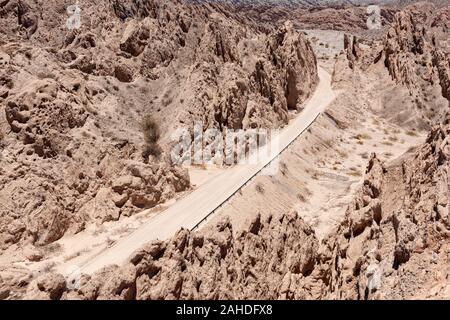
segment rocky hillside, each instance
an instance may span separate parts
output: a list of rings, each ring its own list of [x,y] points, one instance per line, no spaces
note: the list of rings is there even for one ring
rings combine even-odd
[[[263,220],[258,215],[244,232],[235,234],[228,220],[224,220],[209,230],[194,232],[182,230],[167,242],[153,242],[132,255],[127,265],[122,267],[111,266],[89,277],[83,276],[80,289],[68,290],[63,276],[48,274],[32,282],[27,291],[19,293],[31,298],[132,299],[278,299],[384,299],[449,298],[448,271],[450,247],[449,192],[448,176],[450,155],[448,143],[450,135],[450,116],[445,86],[448,73],[447,51],[435,45],[439,32],[428,33],[412,23],[414,11],[406,11],[395,15],[395,22],[384,40],[375,50],[365,49],[358,39],[346,37],[344,60],[347,68],[353,73],[383,71],[400,87],[423,99],[428,96],[414,86],[422,83],[433,87],[436,95],[446,102],[439,111],[441,119],[430,117],[427,122],[431,128],[426,142],[386,165],[374,153],[370,158],[362,185],[347,210],[344,219],[329,235],[319,242],[314,231],[295,213],[281,213]],[[427,67],[429,79],[414,71],[420,66]],[[394,66],[409,66],[414,72],[399,71]],[[426,11],[422,10],[424,22],[430,21]],[[435,55],[443,55],[441,60],[436,60]]]
[[[350,32],[354,34],[363,34],[367,36],[378,38],[383,35],[384,29],[392,23],[395,13],[409,6],[420,2],[438,8],[448,8],[449,4],[449,0],[372,0],[370,1],[362,0],[262,0],[258,1],[250,0],[201,0],[206,2],[231,4],[233,7],[237,7],[241,15],[243,15],[255,25],[268,27],[282,23],[287,20],[291,20],[297,29],[341,30]],[[368,22],[375,12],[367,10],[370,5],[377,5],[380,7],[381,29],[368,29]]]
[[[441,125],[434,127],[424,144],[387,166],[374,155],[370,158],[363,185],[348,209],[343,221],[333,233],[319,243],[314,232],[296,213],[284,214],[262,221],[258,215],[246,230],[234,237],[229,221],[224,220],[209,230],[193,233],[182,229],[168,242],[153,242],[132,255],[129,264],[123,267],[109,267],[89,277],[83,275],[80,290],[67,290],[64,277],[54,274],[47,274],[31,283],[26,294],[26,298],[79,299],[319,299],[382,299],[449,298],[448,271],[450,247],[449,193],[448,176],[450,153],[448,142],[450,135],[450,113]]]
[[[329,291],[334,299],[385,299],[446,298],[450,297],[450,287],[447,280],[448,274],[449,234],[450,230],[448,204],[449,206],[449,184],[448,186],[450,117],[447,115],[442,125],[433,128],[424,145],[387,167],[374,156],[370,161],[362,190],[348,210],[346,218],[337,231],[337,236],[332,236],[325,242],[332,258],[330,267],[331,277]]]
[[[444,26],[450,21],[447,17],[450,13],[450,6],[443,8],[438,8],[428,3],[419,3],[410,6],[394,15],[393,22],[389,27],[382,41],[367,42],[352,36],[346,36],[344,45],[345,49],[345,63],[349,63],[350,68],[354,70],[354,75],[363,72],[371,72],[375,69],[388,71],[390,77],[394,82],[391,93],[384,97],[378,112],[387,118],[402,125],[406,125],[416,130],[428,129],[444,116],[449,106],[450,60],[449,30]],[[338,77],[344,71],[339,68],[335,73]]]
[[[386,5],[402,7],[422,0],[202,0],[200,1],[219,2],[228,3],[236,5],[251,5],[255,6],[280,5],[290,6],[297,7],[295,6],[314,7],[329,7],[356,6],[379,5]],[[423,0],[421,1],[432,3],[439,6],[444,6],[448,4],[446,0]]]
[[[394,25],[389,29],[385,42],[381,58],[393,79],[408,88],[410,95],[414,100],[416,106],[415,111],[420,127],[420,121],[430,125],[442,118],[449,105],[450,97],[450,47],[447,42],[450,35],[448,29],[443,28],[436,22],[442,14],[450,14],[450,6],[437,12],[434,6],[421,5],[411,6],[408,10],[396,13]]]
[[[37,280],[28,294],[30,298],[47,298],[51,296],[56,298],[107,299],[249,299],[253,298],[272,299],[283,296],[287,297],[290,279],[285,275],[291,272],[298,282],[311,273],[317,253],[318,244],[313,231],[295,214],[289,214],[279,218],[262,221],[257,216],[246,232],[234,238],[231,224],[226,220],[204,233],[193,233],[183,230],[177,233],[169,242],[152,242],[133,255],[129,264],[122,268],[107,268],[90,278],[83,278],[80,291],[65,292],[64,278],[57,275],[49,275]],[[308,298],[310,295],[306,289],[297,293],[297,297]]]
[[[379,5],[398,5],[402,6],[416,1],[418,0],[200,0],[202,1],[217,2],[230,3],[228,4],[239,5],[266,6],[271,5],[280,5],[296,7],[300,6],[313,8],[318,7],[329,7],[356,6]],[[427,0],[430,2],[441,3],[446,0]]]
[[[259,26],[221,4],[187,4],[180,1],[81,1],[84,27],[70,32],[65,26],[65,2],[34,2],[8,0],[0,5],[0,66],[0,146],[2,153],[0,172],[0,246],[17,251],[25,241],[44,246],[70,232],[77,232],[89,224],[113,220],[164,201],[189,188],[189,177],[184,170],[171,166],[167,159],[167,151],[170,147],[170,131],[201,119],[207,128],[250,128],[264,126],[281,126],[287,122],[289,109],[299,110],[316,85],[316,61],[309,44],[290,22],[278,28]],[[314,230],[295,212],[281,212],[263,219],[257,214],[244,232],[237,232],[228,219],[196,232],[181,230],[169,240],[152,242],[133,254],[125,266],[109,266],[91,276],[83,275],[77,290],[61,275],[48,272],[39,277],[16,275],[0,278],[0,299],[350,299],[382,299],[449,298],[448,269],[450,252],[449,187],[448,181],[450,125],[449,100],[449,51],[441,42],[448,39],[448,9],[418,3],[392,16],[392,24],[381,42],[344,36],[344,53],[338,57],[333,77],[335,88],[342,89],[339,82],[375,79],[388,88],[370,93],[378,98],[380,117],[414,129],[426,129],[430,132],[424,143],[391,162],[385,164],[375,153],[370,156],[362,184],[335,229],[319,241]],[[149,157],[144,144],[155,137],[148,137],[140,126],[144,118],[148,128],[158,124],[160,136]]]
[[[423,92],[429,88],[432,90],[437,86],[441,86],[441,92],[443,96],[450,100],[450,47],[447,47],[448,43],[449,31],[443,27],[441,17],[450,15],[450,7],[445,8],[436,12],[436,8],[422,4],[420,5],[408,7],[408,10],[403,11],[396,14],[393,26],[389,29],[384,46],[383,56],[384,62],[390,73],[393,78],[405,85],[411,90],[411,94],[417,96],[432,96],[432,92]],[[437,110],[431,109],[430,112],[440,119],[441,115]],[[446,17],[444,21],[449,21]],[[426,117],[433,118],[428,115]]]
[[[314,54],[307,40],[288,23],[268,34],[247,25],[242,19],[220,5],[198,4],[178,0],[169,2],[160,0],[138,1],[124,0],[78,1],[80,11],[67,12],[68,1],[7,0],[0,3],[0,248],[13,250],[16,243],[30,242],[39,245],[46,245],[69,233],[77,233],[89,224],[115,220],[161,203],[190,188],[188,172],[172,165],[168,158],[172,132],[183,125],[191,129],[193,120],[203,121],[205,128],[248,128],[283,126],[288,120],[288,110],[299,110],[317,84],[317,68]],[[80,28],[71,29],[80,13]]]

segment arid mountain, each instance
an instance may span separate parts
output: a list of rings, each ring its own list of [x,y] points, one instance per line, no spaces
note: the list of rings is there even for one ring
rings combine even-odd
[[[169,154],[172,131],[183,126],[191,130],[193,121],[202,121],[205,129],[278,127],[288,123],[288,110],[299,110],[317,84],[317,70],[315,57],[308,42],[287,23],[271,33],[263,33],[242,23],[235,14],[218,5],[204,5],[175,1],[79,1],[80,15],[80,28],[71,30],[67,11],[68,1],[37,1],[9,0],[0,4],[0,128],[1,132],[0,203],[0,248],[7,249],[17,243],[49,244],[67,233],[74,234],[91,224],[114,221],[171,199],[178,193],[190,190],[189,176],[186,170],[171,165]]]
[[[281,24],[285,21],[289,20],[294,23],[295,28],[300,29],[344,30],[347,31],[360,32],[368,29],[367,22],[371,15],[368,11],[368,7],[363,5],[356,6],[350,5],[334,5],[330,6],[326,5],[288,5],[268,3],[269,4],[260,4],[249,1],[237,5],[238,10],[240,15],[246,17],[253,25],[262,26],[269,28]],[[399,9],[395,7],[383,7],[380,9],[382,25],[386,25],[390,23],[394,14]]]
[[[328,7],[359,6],[375,4],[392,4],[398,2],[397,0],[201,0],[199,1],[212,2],[219,2],[229,4],[236,6],[280,6],[299,7],[299,6],[312,8],[317,7]]]
[[[358,40],[354,38],[347,45],[347,56],[352,64],[358,64],[364,68],[370,67],[374,62],[384,65],[395,82],[408,89],[408,96],[400,103],[399,96],[391,103],[387,103],[381,111],[386,117],[393,117],[395,121],[407,124],[420,129],[428,128],[444,116],[449,107],[450,61],[449,31],[439,22],[441,17],[450,13],[450,7],[439,9],[429,4],[421,3],[409,7],[395,15],[393,24],[387,30],[387,34],[382,42],[381,50],[374,59],[374,56],[364,57],[359,48]],[[445,19],[441,21],[449,21]]]
[[[403,7],[421,1],[419,0],[197,0],[211,3],[218,2],[240,6],[272,6],[309,7],[313,8],[316,7],[344,7],[376,5],[385,5]],[[448,4],[446,0],[423,0],[423,2],[427,2],[439,6],[444,6]]]
[[[258,216],[248,231],[234,238],[231,224],[225,220],[205,234],[181,231],[168,242],[151,243],[133,256],[132,263],[122,268],[108,268],[89,279],[83,279],[82,288],[77,292],[70,292],[67,297],[64,288],[64,277],[51,275],[38,280],[36,289],[28,293],[29,297],[47,299],[50,295],[55,298],[110,299],[245,299],[255,298],[266,299],[280,297],[286,285],[286,273],[291,272],[300,279],[311,272],[317,254],[318,242],[314,237],[314,232],[294,214],[270,221],[261,221]],[[306,289],[304,298],[308,297]]]
[[[231,223],[226,219],[203,231],[195,232],[180,230],[171,240],[153,242],[132,255],[127,266],[109,267],[91,276],[83,276],[79,290],[68,290],[63,276],[49,273],[31,283],[25,295],[29,298],[78,299],[387,299],[448,298],[450,294],[448,280],[449,229],[450,231],[448,187],[450,115],[443,105],[441,119],[428,118],[432,128],[425,142],[392,162],[385,163],[375,154],[371,155],[361,187],[348,207],[343,219],[332,232],[319,241],[314,230],[300,217],[301,213],[282,213],[264,219],[258,214],[244,231],[234,232]],[[410,63],[414,69],[417,57],[429,59],[429,72],[433,74],[433,80],[442,90],[437,93],[445,97],[448,70],[441,71],[442,66],[448,66],[448,52],[432,45],[422,30],[414,26],[412,17],[416,7],[396,14],[391,30],[379,47],[361,49],[358,40],[347,37],[343,56],[348,73],[372,72],[380,68],[407,90],[411,90],[409,73],[392,71],[390,61],[402,61],[401,66]],[[441,55],[442,63],[433,64],[434,54]],[[426,12],[422,10],[425,20],[430,21]],[[419,78],[412,82],[425,81],[429,78]],[[422,98],[428,95],[417,92],[417,96]]]
[[[443,124],[434,128],[428,137],[426,143],[413,152],[386,167],[375,156],[369,163],[363,189],[350,207],[345,220],[337,231],[337,238],[332,237],[325,242],[332,254],[331,281],[330,291],[335,299],[402,299],[449,298],[450,288],[446,280],[449,248],[448,193],[448,158],[449,116],[446,116]]]
[[[450,53],[448,40],[449,34],[447,29],[443,34],[438,30],[432,30],[442,28],[433,16],[434,7],[412,6],[406,13],[402,12],[396,15],[394,27],[389,30],[385,44],[382,58],[392,77],[408,87],[412,96],[423,100],[417,102],[418,108],[423,110],[423,117],[432,120],[442,119],[442,112],[448,108],[448,103],[434,105],[434,98],[440,95],[435,91],[440,89],[442,96],[450,100],[450,67],[448,63],[450,59]],[[450,7],[438,13],[438,18],[443,13],[450,14]]]
[[[67,12],[68,1],[5,0],[0,7],[0,299],[449,299],[450,231],[448,169],[450,165],[450,51],[449,40],[450,6],[448,1],[391,1],[381,9],[383,28],[373,33],[368,32],[366,1],[284,1],[250,1],[79,0],[79,10]],[[327,86],[336,98],[309,128],[280,155],[279,173],[247,181],[247,187],[235,190],[234,201],[227,202],[196,231],[182,229],[168,239],[151,242],[131,255],[125,265],[109,265],[91,275],[83,274],[80,279],[69,279],[60,273],[62,265],[84,263],[140,227],[137,216],[145,220],[164,213],[162,203],[195,191],[191,170],[172,164],[169,153],[173,145],[172,132],[185,127],[192,136],[192,122],[201,120],[204,129],[246,129],[283,127],[296,117],[317,87],[319,66],[321,74],[329,72]],[[227,168],[205,168],[199,168],[205,186],[213,174],[227,176]],[[98,242],[68,252],[69,246],[99,238]],[[81,14],[80,28],[72,29],[77,14]],[[140,216],[148,208],[157,209]]]
[[[436,6],[438,8],[446,8],[449,4],[448,0],[428,0],[424,1],[412,0],[377,0],[373,1],[359,0],[305,0],[288,0],[284,1],[272,0],[263,1],[243,0],[209,0],[209,2],[216,3],[226,3],[238,8],[239,12],[246,17],[256,25],[272,26],[282,23],[287,20],[293,21],[295,27],[299,29],[314,29],[350,31],[354,33],[368,33],[373,36],[379,36],[386,26],[393,22],[393,17],[396,12],[409,5],[419,2],[425,3]],[[368,22],[373,16],[375,11],[373,9],[369,10],[370,5],[376,5],[380,6],[380,16],[381,28],[369,29]]]

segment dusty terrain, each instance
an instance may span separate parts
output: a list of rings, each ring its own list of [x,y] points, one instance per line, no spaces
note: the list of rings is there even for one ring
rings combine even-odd
[[[366,32],[364,7],[333,7],[317,9],[299,6],[287,15],[284,6],[251,6],[239,11],[221,4],[190,5],[152,1],[143,6],[124,1],[102,2],[95,6],[81,2],[87,13],[104,7],[103,16],[92,15],[96,28],[68,32],[61,17],[61,33],[50,33],[43,17],[65,3],[45,3],[38,16],[31,13],[38,9],[21,1],[8,1],[0,10],[2,34],[0,39],[1,69],[0,105],[4,110],[1,120],[0,223],[0,243],[4,247],[0,257],[0,298],[55,299],[384,299],[450,298],[447,270],[449,265],[448,156],[450,81],[449,4],[445,2],[411,4],[398,2],[383,7],[383,28],[375,33]],[[168,154],[171,147],[170,132],[195,120],[203,120],[205,127],[228,128],[285,127],[305,115],[301,112],[317,86],[317,65],[330,73],[336,97],[310,126],[280,157],[276,175],[258,175],[195,231],[183,229],[172,236],[149,243],[129,256],[126,264],[107,266],[91,275],[84,274],[75,289],[65,276],[63,266],[80,264],[120,241],[186,197],[231,169],[218,166],[172,166]],[[146,137],[140,124],[145,115],[151,115],[161,129],[157,154],[145,154]],[[5,18],[18,19],[19,23],[2,24]],[[255,26],[257,16],[265,23]]]

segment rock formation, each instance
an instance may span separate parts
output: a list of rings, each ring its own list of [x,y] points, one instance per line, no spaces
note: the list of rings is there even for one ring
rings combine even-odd
[[[311,289],[315,287],[314,280],[310,276],[318,251],[318,242],[315,238],[313,230],[309,227],[294,213],[263,221],[257,216],[247,231],[243,232],[235,238],[230,224],[226,219],[209,231],[192,233],[185,230],[180,231],[168,242],[152,242],[131,256],[129,264],[121,268],[111,267],[101,271],[89,278],[83,277],[80,290],[63,293],[59,291],[58,298],[83,299],[274,299],[278,297],[291,298],[309,298]],[[55,294],[54,288],[59,286],[59,280],[53,285],[39,285],[57,277],[48,275],[36,280],[35,287],[28,292],[29,298],[52,298],[51,293]],[[303,289],[296,285],[307,280],[309,287]],[[289,288],[296,288],[294,293]]]
[[[192,127],[193,120],[203,121],[205,129],[212,127],[218,128],[277,127],[288,123],[288,109],[299,110],[317,84],[317,70],[315,58],[308,41],[288,23],[271,33],[263,33],[242,23],[235,14],[219,4],[200,4],[178,0],[174,1],[78,1],[79,11],[67,12],[67,2],[60,0],[44,1],[9,0],[0,4],[0,162],[0,248],[4,249],[22,241],[43,245],[53,242],[67,233],[77,233],[90,224],[114,220],[166,201],[190,187],[187,171],[171,165],[167,158],[172,143],[170,133],[182,126]],[[149,114],[156,120],[162,134],[159,143],[162,155],[148,159],[142,157],[144,140],[140,123]],[[69,19],[76,19],[76,12],[80,15],[79,28],[72,28]]]
[[[368,28],[367,23],[369,16],[367,12],[367,5],[360,3],[356,6],[345,4],[338,4],[335,2],[329,4],[323,5],[311,2],[307,5],[284,6],[280,3],[263,5],[252,2],[241,5],[239,9],[252,23],[268,27],[282,23],[287,20],[291,20],[296,28],[301,29],[340,30],[351,32],[356,32],[367,31]],[[392,22],[393,15],[399,10],[393,7],[382,7],[380,11],[382,24],[387,25]]]
[[[333,257],[332,272],[329,290],[332,298],[343,299],[396,299],[429,298],[449,298],[450,288],[447,281],[448,271],[444,266],[448,264],[449,243],[449,232],[450,228],[448,211],[449,193],[448,177],[449,161],[449,148],[447,143],[450,132],[450,119],[448,115],[442,124],[433,128],[425,144],[387,168],[374,156],[370,161],[362,190],[350,206],[345,220],[336,232],[337,236],[330,236],[326,243]]]
[[[441,46],[449,36],[448,29],[442,34],[440,28],[433,29],[430,24],[436,10],[432,5],[418,4],[409,7],[405,10],[396,14],[394,23],[387,33],[381,58],[393,79],[408,88],[411,96],[415,99],[416,107],[421,115],[422,119],[430,124],[442,117],[449,105],[448,102],[437,101],[441,95],[449,100],[450,58],[450,49]],[[450,6],[441,10],[441,12],[449,12]]]
[[[448,183],[450,120],[450,114],[442,124],[433,128],[424,144],[387,167],[374,155],[370,159],[363,185],[348,209],[344,220],[339,227],[319,244],[312,229],[295,213],[284,214],[262,221],[258,215],[246,231],[233,238],[232,227],[226,219],[210,230],[193,233],[182,229],[169,241],[151,243],[132,255],[128,264],[123,267],[109,267],[89,277],[83,276],[80,289],[59,291],[58,298],[69,299],[312,299],[381,299],[448,298],[450,294],[447,265],[450,248],[449,187]],[[50,298],[59,281],[52,285],[38,285],[52,277],[47,275],[31,284],[26,297]]]
[[[386,70],[390,78],[379,82],[387,81],[393,82],[389,89],[381,98],[381,107],[374,111],[401,125],[410,127],[414,130],[427,130],[444,116],[449,106],[450,48],[448,44],[449,32],[443,25],[445,17],[438,27],[435,22],[438,17],[443,17],[449,12],[450,7],[437,8],[429,3],[418,3],[409,6],[394,15],[392,24],[386,29],[386,33],[382,40],[359,38],[349,34],[344,35],[344,52],[338,57],[334,72],[334,81],[336,85],[346,79],[353,79],[365,74],[376,71],[384,80],[384,74]]]
[[[317,64],[309,42],[296,30],[296,24],[287,21],[275,29],[272,25],[256,26],[254,22],[221,3],[193,3],[157,0],[141,1],[123,0],[81,1],[81,29],[67,30],[66,4],[61,0],[45,1],[5,0],[0,5],[0,114],[0,248],[14,250],[22,247],[28,261],[40,262],[44,255],[36,247],[47,245],[69,233],[78,233],[89,225],[113,221],[163,202],[190,188],[188,172],[173,165],[166,159],[172,143],[170,133],[181,127],[192,128],[192,121],[202,121],[205,129],[278,127],[288,123],[289,110],[299,110],[317,85]],[[47,272],[36,278],[31,274],[0,277],[0,299],[382,299],[449,298],[450,231],[448,170],[450,153],[449,72],[449,52],[441,43],[448,38],[448,7],[437,8],[428,4],[417,4],[395,14],[386,9],[384,19],[393,23],[380,45],[366,46],[351,34],[344,37],[344,52],[337,60],[334,77],[335,83],[347,77],[360,77],[364,71],[377,72],[392,80],[393,98],[401,88],[414,102],[414,108],[403,102],[379,103],[393,113],[412,115],[402,122],[412,127],[431,128],[425,143],[387,165],[374,154],[370,158],[361,187],[348,207],[344,218],[330,234],[320,241],[311,227],[295,212],[285,212],[263,219],[258,214],[244,232],[235,233],[229,219],[199,231],[181,230],[169,240],[152,242],[133,254],[125,266],[108,266],[91,276],[82,275],[78,287],[59,274]],[[163,132],[158,143],[162,154],[143,158],[141,120],[150,114]],[[346,30],[333,13],[323,14],[332,20],[319,20],[318,24]],[[359,9],[334,8],[338,17],[344,12],[363,16]]]

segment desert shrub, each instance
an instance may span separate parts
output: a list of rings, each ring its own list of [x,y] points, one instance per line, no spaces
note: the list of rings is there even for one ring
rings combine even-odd
[[[264,189],[263,185],[260,183],[258,183],[255,187],[256,191],[261,194],[263,194],[265,190]]]
[[[5,132],[1,127],[0,130],[0,147],[2,148],[4,147],[6,142],[5,141],[6,136]],[[0,157],[1,159],[1,154]]]
[[[356,135],[353,138],[357,140],[365,140],[372,139],[372,138],[369,134],[365,133],[360,133]]]
[[[398,141],[398,137],[396,136],[390,136],[388,139],[393,142],[397,142]]]
[[[143,118],[141,125],[142,130],[145,143],[144,145],[143,156],[146,160],[150,155],[158,157],[161,153],[161,149],[158,143],[160,136],[160,129],[158,124],[152,117],[148,115]]]
[[[42,247],[43,252],[45,256],[50,257],[48,256],[53,256],[62,252],[63,248],[62,248],[61,244],[57,243],[51,243],[47,245]]]
[[[141,124],[145,142],[148,143],[157,143],[160,137],[160,131],[159,126],[155,120],[150,116],[145,116]]]
[[[147,160],[148,162],[148,157],[151,156],[157,157],[157,158],[161,155],[162,151],[161,147],[157,144],[156,143],[154,144],[146,144],[144,145],[144,149],[142,155],[146,163]]]
[[[299,194],[298,192],[297,197],[301,202],[306,202],[306,199],[304,195],[300,193]]]

